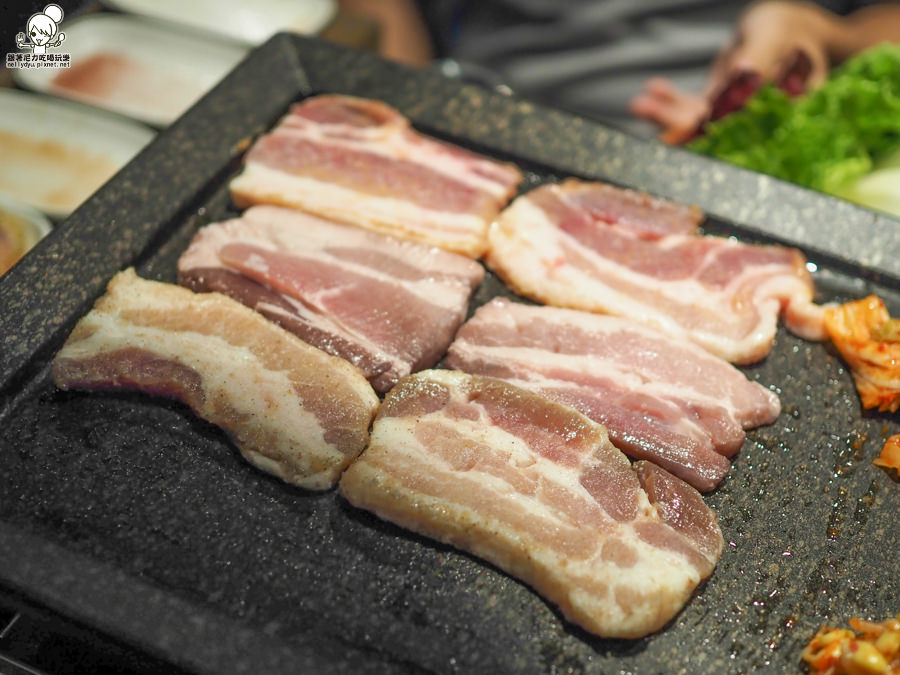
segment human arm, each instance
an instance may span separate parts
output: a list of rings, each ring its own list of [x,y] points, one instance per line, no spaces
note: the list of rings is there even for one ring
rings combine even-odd
[[[369,18],[379,25],[379,53],[386,58],[412,65],[425,66],[433,57],[433,50],[426,26],[413,0],[338,0],[341,10]]]
[[[892,2],[867,7],[842,17],[809,2],[766,1],[754,4],[739,18],[732,40],[713,62],[705,89],[701,94],[690,94],[679,91],[662,77],[648,80],[643,91],[630,102],[633,114],[659,124],[662,128],[661,139],[676,143],[689,139],[703,121],[724,115],[737,107],[764,82],[773,82],[795,95],[818,85],[826,78],[830,68],[856,53],[881,42],[900,40],[900,3]]]

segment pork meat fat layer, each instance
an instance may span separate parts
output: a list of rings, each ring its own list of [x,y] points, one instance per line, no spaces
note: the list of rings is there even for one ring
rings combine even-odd
[[[378,391],[388,391],[403,375],[432,366],[444,355],[467,310],[469,297],[484,275],[482,266],[469,258],[415,242],[405,241],[328,221],[290,209],[261,205],[249,209],[239,218],[201,228],[179,261],[179,282],[195,291],[223,292],[275,321],[305,341],[358,366]]]
[[[824,339],[824,309],[813,303],[814,288],[800,251],[778,246],[750,245],[719,237],[699,236],[694,232],[700,220],[699,211],[607,185],[570,179],[559,185],[545,185],[515,200],[490,228],[487,264],[519,294],[547,304],[626,317],[695,343],[731,362],[744,364],[762,360],[771,348],[780,313],[788,329],[806,339]]]
[[[612,443],[632,458],[651,460],[703,491],[714,489],[731,468],[730,457],[739,450],[745,438],[745,429],[773,422],[781,410],[776,394],[749,380],[737,368],[688,341],[669,336],[626,319],[575,310],[527,305],[497,298],[482,306],[460,329],[450,348],[445,365],[470,373],[500,378],[574,408],[607,427]]]
[[[289,482],[311,489],[331,488],[343,470],[364,449],[371,421],[380,402],[368,382],[354,367],[307,344],[234,300],[215,293],[199,295],[178,286],[140,279],[131,268],[115,276],[94,308],[80,320],[53,362],[52,376],[60,389],[130,389],[177,399],[189,405],[200,417],[225,429],[249,462]]]
[[[432,370],[406,377],[388,394],[375,421],[367,451],[343,474],[339,489],[350,502],[385,519],[478,555],[527,583],[562,610],[566,618],[603,637],[638,638],[662,627],[680,611],[698,584],[712,572],[724,545],[715,516],[692,487],[656,466],[641,461],[634,465],[609,442],[605,429],[574,410],[498,380],[445,370]]]
[[[296,104],[272,131],[257,140],[247,154],[242,173],[229,184],[233,200],[242,208],[256,203],[286,206],[397,237],[419,241],[478,259],[485,250],[487,227],[514,193],[522,175],[513,165],[496,161],[417,133],[399,112],[381,102],[344,96],[322,95]]]

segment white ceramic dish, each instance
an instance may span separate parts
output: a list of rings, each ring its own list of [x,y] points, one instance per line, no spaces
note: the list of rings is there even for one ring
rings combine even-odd
[[[52,230],[51,222],[42,213],[27,205],[0,195],[0,277],[4,274],[12,265]]]
[[[316,34],[332,21],[337,12],[337,0],[260,0],[251,3],[240,0],[194,0],[188,3],[181,0],[105,0],[105,4],[120,10],[177,23],[199,30],[225,36],[248,45],[259,45],[276,32],[284,31],[310,35]]]
[[[87,107],[32,93],[6,89],[0,92],[0,194],[28,204],[55,218],[64,218],[113,175],[153,138],[154,132],[145,126]]]
[[[95,13],[65,23],[65,50],[71,54],[71,67],[67,69],[15,69],[11,72],[19,85],[37,91],[50,93],[111,110],[160,127],[170,124],[228,73],[248,53],[245,47],[197,34],[179,27],[117,14]]]

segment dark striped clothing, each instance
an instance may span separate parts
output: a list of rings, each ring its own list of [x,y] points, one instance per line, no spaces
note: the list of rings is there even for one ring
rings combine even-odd
[[[738,17],[750,2],[737,0],[428,0],[421,6],[435,33],[440,54],[460,62],[464,73],[483,77],[486,72],[523,96],[598,119],[633,132],[647,134],[656,128],[633,118],[628,111],[628,103],[647,79],[658,74],[669,78],[684,91],[702,92],[710,63],[731,36]],[[817,3],[842,15],[868,3],[834,0]]]

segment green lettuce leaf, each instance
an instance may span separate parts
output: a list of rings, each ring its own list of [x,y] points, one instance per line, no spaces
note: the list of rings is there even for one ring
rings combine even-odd
[[[748,101],[744,108],[706,126],[705,135],[687,145],[692,150],[821,191],[841,195],[856,180],[872,171],[881,157],[900,144],[900,46],[884,44],[861,53],[834,71],[821,87],[805,96],[792,99],[772,85],[765,85]]]

